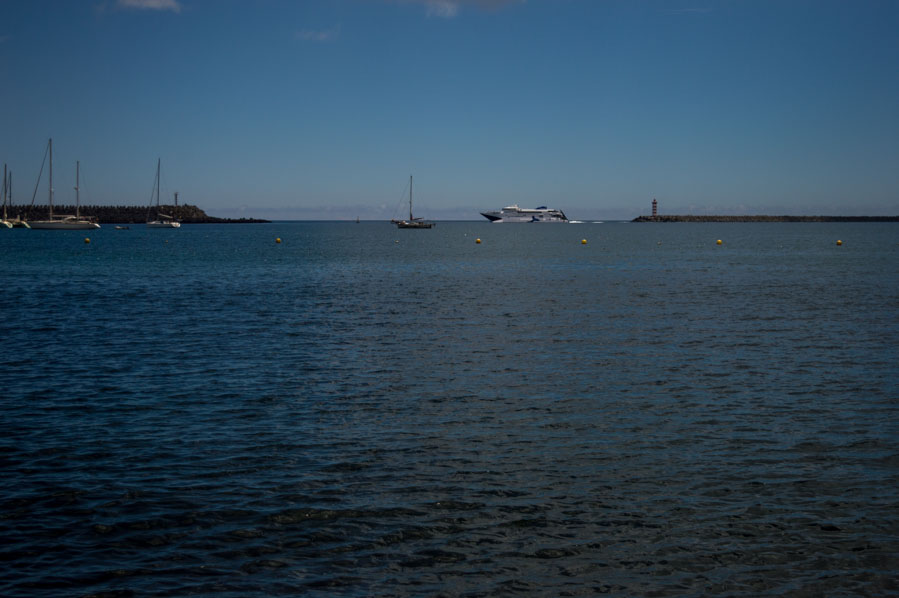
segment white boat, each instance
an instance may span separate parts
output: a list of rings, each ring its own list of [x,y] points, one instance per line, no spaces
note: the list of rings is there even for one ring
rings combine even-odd
[[[49,163],[49,196],[48,200],[49,214],[49,220],[28,220],[27,223],[30,228],[35,229],[60,230],[74,230],[97,229],[101,226],[91,218],[80,217],[80,197],[79,193],[80,175],[80,162],[76,162],[76,215],[53,215],[53,197],[54,193],[52,177],[52,138],[48,141]]]
[[[504,223],[511,222],[515,223],[548,222],[569,223],[568,219],[562,211],[557,209],[552,209],[542,206],[535,208],[520,208],[516,203],[515,205],[507,206],[498,211],[490,211],[480,213],[493,223]]]
[[[153,207],[152,202],[148,212],[148,219],[146,223],[147,228],[178,228],[182,225],[171,215],[165,214],[160,211],[160,203],[159,199],[160,185],[160,173],[161,159],[158,159],[155,187],[156,202],[155,205],[155,219],[150,220],[150,213]]]
[[[33,229],[62,230],[77,230],[96,229],[100,228],[100,224],[85,219],[70,215],[56,216],[49,220],[37,221],[28,221],[27,224]]]
[[[409,220],[392,220],[392,222],[396,224],[397,228],[410,229],[427,229],[432,228],[434,224],[421,218],[414,218],[412,210],[412,177],[410,174],[409,195]]]
[[[165,214],[159,214],[160,219],[149,221],[145,224],[149,228],[179,228],[181,225],[181,223],[173,219],[173,217]]]

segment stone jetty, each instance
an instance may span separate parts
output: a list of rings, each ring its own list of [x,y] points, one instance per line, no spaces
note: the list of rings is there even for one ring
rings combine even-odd
[[[733,222],[899,222],[899,216],[776,216],[758,215],[754,216],[748,215],[737,216],[695,215],[656,215],[654,216],[640,216],[632,220],[632,222],[706,222],[710,223]]]
[[[146,206],[115,206],[83,205],[79,207],[80,216],[94,218],[101,224],[133,224],[147,222],[148,210]],[[173,215],[180,222],[190,224],[223,223],[265,223],[269,220],[249,218],[231,219],[210,216],[197,206],[186,204],[177,206],[169,205],[161,205],[159,210],[164,213]],[[32,220],[49,218],[48,205],[35,205],[33,206],[16,206],[12,207],[12,213],[21,212],[23,218]],[[54,205],[54,214],[76,214],[76,206]]]

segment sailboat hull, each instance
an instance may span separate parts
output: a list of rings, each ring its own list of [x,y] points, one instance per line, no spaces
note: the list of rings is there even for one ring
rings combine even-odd
[[[62,230],[76,230],[99,229],[100,225],[96,223],[85,220],[79,220],[73,219],[71,220],[58,220],[36,221],[28,221],[28,225],[33,229]]]
[[[432,228],[433,224],[429,222],[411,221],[396,221],[397,228],[418,229],[426,229]]]
[[[146,226],[149,228],[178,228],[182,225],[178,222],[156,221],[146,222]]]

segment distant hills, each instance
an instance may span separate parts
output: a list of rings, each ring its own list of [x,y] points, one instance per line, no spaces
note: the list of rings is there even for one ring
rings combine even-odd
[[[769,216],[765,215],[751,216],[747,215],[739,216],[717,216],[711,215],[707,216],[695,215],[659,215],[657,216],[640,216],[632,220],[632,222],[899,222],[899,216]]]
[[[100,224],[129,224],[146,222],[148,218],[148,210],[146,206],[109,206],[88,205],[80,207],[80,216],[96,218]],[[265,223],[269,220],[248,218],[232,219],[212,217],[196,206],[188,204],[176,206],[168,205],[159,206],[161,212],[172,215],[183,223]],[[7,209],[11,216],[20,213],[22,217],[32,220],[48,218],[50,213],[47,205],[36,205],[31,207],[21,206],[13,206]],[[76,214],[76,207],[72,205],[54,205],[54,214]],[[154,216],[156,212],[155,206],[153,212]]]

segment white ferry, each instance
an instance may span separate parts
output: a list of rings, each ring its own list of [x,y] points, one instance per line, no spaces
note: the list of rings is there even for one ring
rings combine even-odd
[[[492,222],[497,223],[513,222],[517,223],[524,222],[559,222],[566,223],[570,221],[561,210],[548,208],[544,205],[533,209],[529,208],[521,208],[517,205],[506,206],[500,211],[481,212],[481,214]]]

